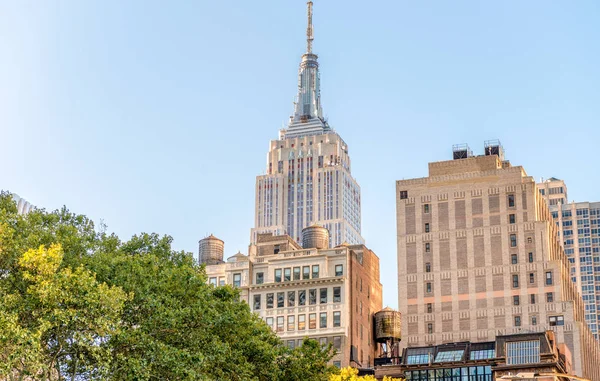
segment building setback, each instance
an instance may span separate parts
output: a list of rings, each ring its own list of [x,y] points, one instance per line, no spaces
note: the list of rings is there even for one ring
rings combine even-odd
[[[410,347],[462,341],[493,341],[496,336],[550,330],[555,332],[557,341],[565,344],[573,355],[573,370],[575,374],[600,381],[600,353],[598,345],[585,321],[583,300],[570,279],[568,261],[557,239],[557,230],[547,204],[539,192],[533,179],[520,167],[503,160],[502,148],[498,145],[486,145],[486,156],[471,157],[469,149],[457,148],[454,153],[455,160],[429,163],[429,177],[396,181],[399,308],[402,315],[403,347]]]
[[[361,235],[361,204],[360,187],[351,174],[351,163],[347,145],[343,140],[332,128],[324,117],[321,101],[318,56],[312,52],[313,31],[312,20],[312,2],[308,1],[307,51],[302,57],[298,77],[298,92],[294,106],[293,114],[290,118],[287,128],[280,131],[279,139],[270,141],[266,165],[266,174],[257,176],[255,200],[255,222],[251,234],[251,242],[256,242],[259,233],[287,234],[295,240],[300,242],[302,229],[315,223],[327,228],[330,232],[331,246],[336,246],[344,242],[352,244],[363,244],[364,240]]]
[[[556,224],[558,232],[558,238],[570,263],[570,276],[583,298],[585,309],[585,319],[596,339],[600,338],[599,326],[600,296],[600,202],[575,202],[567,203],[567,188],[564,181],[555,178],[551,178],[537,185],[541,195],[550,203],[550,210]]]

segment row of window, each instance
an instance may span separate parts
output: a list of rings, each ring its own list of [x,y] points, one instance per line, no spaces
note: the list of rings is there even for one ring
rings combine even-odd
[[[514,214],[509,214],[509,224],[515,224],[516,222],[516,215]],[[430,224],[431,223],[425,223],[424,226],[424,231],[425,233],[429,233],[431,231]],[[428,206],[428,204],[425,204],[425,206]],[[516,235],[515,238],[516,240]]]
[[[307,305],[307,290],[300,290],[298,291],[287,291],[287,299],[286,296],[286,292],[269,293],[265,294],[265,305],[266,309],[278,308],[291,307]],[[327,304],[329,301],[329,288],[320,288],[318,294],[317,293],[317,289],[308,289],[308,305],[317,305],[317,295],[318,295],[319,304]],[[341,303],[342,299],[341,294],[341,287],[332,287],[333,293],[332,301],[335,303]],[[260,310],[262,307],[262,294],[255,294],[253,300],[254,310]]]
[[[561,314],[556,316],[549,316],[548,319],[549,326],[564,326],[564,318]],[[521,327],[521,315],[516,315],[512,318],[514,318],[514,327]],[[434,323],[427,323],[427,334],[434,334]],[[538,320],[537,316],[531,316],[530,318],[532,327],[538,325]]]
[[[513,305],[517,306],[521,304],[521,296],[519,295],[514,295],[513,298]],[[529,294],[529,300],[530,304],[536,304],[537,298],[536,294]],[[554,301],[553,294],[552,292],[548,292],[547,294],[546,292],[546,301],[550,303]],[[426,313],[433,313],[434,309],[433,307],[433,303],[427,303],[426,306]]]
[[[264,322],[276,332],[295,331],[303,331],[307,329],[317,329],[317,313],[310,313],[308,316],[308,326],[307,323],[307,314],[293,315],[282,316],[272,317],[266,317]],[[328,328],[328,312],[322,312],[318,314],[318,328]],[[334,311],[332,314],[332,318],[331,327],[341,327],[341,311]]]
[[[517,235],[515,234],[511,234],[510,237],[510,247],[514,248],[517,247]],[[431,243],[426,241],[425,246],[425,252],[427,253],[431,252]],[[527,244],[532,244],[533,242],[533,238],[531,237],[527,237]],[[429,232],[428,224],[426,224],[426,232]]]
[[[515,195],[513,194],[508,194],[507,197],[507,204],[509,208],[513,208],[516,207],[515,200]],[[408,199],[408,191],[404,190],[399,192],[400,199]],[[430,204],[423,204],[423,213],[427,214],[430,213]]]
[[[218,278],[218,284],[217,281],[217,277],[210,277],[209,279],[209,283],[210,285],[219,286],[224,286],[226,283],[225,278],[226,277],[222,276]],[[233,276],[233,286],[237,287],[241,287],[241,273],[234,273]]]
[[[511,264],[518,264],[518,255],[516,254],[511,254]],[[430,262],[426,262],[425,265],[425,272],[428,273],[432,271],[432,266]],[[533,252],[529,252],[528,257],[528,262],[533,264],[534,260],[534,256]]]
[[[519,288],[519,274],[512,274],[512,284],[513,288]],[[552,272],[550,271],[546,273],[545,285],[552,285],[553,283]],[[425,282],[425,292],[429,294],[433,292],[433,286],[432,282]],[[530,272],[529,276],[529,280],[530,284],[535,284],[535,274]],[[547,297],[547,302],[553,302],[553,293],[551,292],[546,293]]]
[[[284,268],[279,268],[274,270],[274,281],[277,283],[282,282],[286,282],[294,280],[299,280],[318,279],[320,274],[320,265],[311,265],[313,266],[308,266]],[[265,279],[263,272],[256,272],[256,284],[263,284]],[[339,264],[335,266],[335,276],[343,276],[343,265]]]

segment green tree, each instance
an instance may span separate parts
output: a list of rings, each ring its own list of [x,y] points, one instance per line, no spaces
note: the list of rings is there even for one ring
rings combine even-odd
[[[333,352],[311,340],[295,350],[288,349],[262,320],[240,299],[239,290],[229,287],[209,287],[203,267],[197,265],[190,254],[173,250],[171,237],[142,233],[125,242],[114,235],[97,232],[89,218],[73,214],[65,208],[54,212],[35,210],[24,216],[18,215],[10,195],[3,193],[0,197],[0,293],[3,303],[0,307],[0,376],[27,376],[50,379],[67,376],[74,379],[137,380],[325,380],[333,370],[326,365]]]
[[[281,362],[280,366],[282,370],[281,380],[298,381],[312,380],[317,381],[327,381],[329,376],[338,372],[337,368],[328,364],[335,353],[331,344],[324,346],[320,345],[316,340],[305,338],[302,345],[289,352],[287,356],[282,356],[280,360]]]
[[[60,268],[63,256],[61,245],[53,245],[49,248],[30,249],[22,255],[18,262],[18,269],[3,280],[20,279],[25,286],[24,290],[11,290],[5,284],[0,325],[0,344],[3,363],[0,374],[20,379],[26,376],[42,379],[59,379],[67,375],[73,380],[78,376],[85,375],[89,378],[101,378],[108,370],[110,349],[105,343],[118,331],[120,311],[127,296],[117,287],[111,287],[97,282],[93,274],[81,266],[74,270],[68,267]]]

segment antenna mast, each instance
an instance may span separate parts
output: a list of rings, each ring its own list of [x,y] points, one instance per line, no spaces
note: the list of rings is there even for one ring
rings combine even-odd
[[[307,36],[307,53],[310,54],[312,53],[312,43],[314,38],[313,35],[312,14],[312,8],[313,4],[312,0],[307,2],[308,13],[308,17]]]

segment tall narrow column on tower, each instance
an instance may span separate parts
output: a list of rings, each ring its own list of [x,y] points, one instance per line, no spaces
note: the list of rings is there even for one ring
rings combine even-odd
[[[322,111],[318,57],[313,51],[314,32],[313,27],[313,1],[307,1],[307,51],[302,56],[298,74],[298,88],[293,111],[286,129],[280,130],[279,139],[271,141],[267,159],[267,175],[257,176],[256,189],[256,204],[255,223],[250,240],[255,243],[257,233],[271,232],[277,235],[287,234],[300,243],[302,229],[313,224],[321,225],[329,229],[331,245],[335,246],[345,242],[352,244],[364,243],[361,233],[360,187],[352,176],[348,147],[341,137],[331,128]]]

